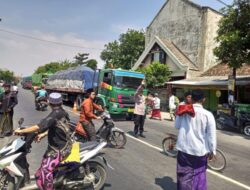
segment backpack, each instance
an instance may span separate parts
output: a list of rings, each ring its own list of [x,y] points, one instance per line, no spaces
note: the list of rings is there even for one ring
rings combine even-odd
[[[69,121],[64,117],[60,118],[62,119],[57,120],[56,126],[54,126],[62,130],[66,134],[66,138],[67,142],[64,147],[60,150],[57,149],[57,148],[50,145],[49,146],[52,150],[56,152],[60,152],[63,158],[67,157],[70,153],[72,148],[73,142],[74,144],[73,135],[74,133],[73,132],[70,128]]]

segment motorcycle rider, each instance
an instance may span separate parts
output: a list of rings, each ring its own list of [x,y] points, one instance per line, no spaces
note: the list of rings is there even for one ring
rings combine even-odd
[[[94,103],[93,100],[95,99],[96,95],[96,93],[92,90],[94,89],[89,89],[87,92],[87,94],[88,98],[84,100],[82,104],[81,103],[80,121],[88,136],[88,140],[91,141],[95,141],[96,139],[96,132],[95,127],[92,121],[92,119],[101,119],[101,117],[96,116],[93,111],[96,110],[103,111],[102,107]]]
[[[46,90],[45,91],[45,87],[46,86],[42,85],[42,88],[36,92],[36,96],[35,100],[36,107],[37,109],[39,101],[41,101],[43,99],[48,97],[48,94]]]
[[[40,190],[53,190],[53,171],[56,166],[64,159],[68,156],[71,150],[72,144],[71,137],[71,133],[68,122],[69,122],[69,116],[67,112],[62,108],[62,98],[61,94],[57,93],[51,93],[49,96],[49,104],[53,111],[45,118],[41,120],[39,124],[30,127],[25,129],[19,129],[15,130],[15,134],[19,135],[25,133],[29,133],[38,132],[39,134],[36,139],[37,143],[46,136],[48,136],[48,147],[45,153],[42,161],[41,166],[37,171],[35,175],[36,177],[37,184]]]
[[[12,82],[12,87],[11,91],[16,94],[18,94],[18,87],[16,83],[17,82]]]

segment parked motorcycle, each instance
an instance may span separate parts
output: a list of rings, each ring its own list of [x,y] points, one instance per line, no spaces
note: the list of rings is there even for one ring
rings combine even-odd
[[[103,140],[104,140],[112,147],[119,149],[124,147],[127,141],[126,137],[125,132],[115,126],[114,121],[112,120],[110,115],[108,111],[104,111],[100,116],[103,120],[103,123],[96,133],[97,139],[98,141]],[[78,138],[81,139],[83,140],[81,141],[87,141],[88,139],[88,137],[86,133],[82,134],[83,133],[79,133]]]
[[[107,174],[105,166],[109,166],[107,162],[104,158],[99,155],[101,150],[108,144],[104,141],[101,142],[89,142],[80,144],[80,162],[68,162],[62,163],[57,166],[54,171],[54,189],[59,190],[63,189],[67,190],[74,189],[89,189],[100,190],[104,184],[106,180]],[[8,144],[0,150],[0,190],[25,190],[38,189],[36,183],[32,184],[33,180],[29,175],[29,165],[26,156],[30,151],[32,143],[36,136],[36,133],[30,133],[22,136],[14,140]],[[20,119],[19,124],[21,125],[22,121]]]
[[[232,116],[229,114],[225,113],[221,111],[220,111],[217,116],[216,121],[216,125],[217,129],[223,130],[224,129],[229,128],[233,128],[238,130],[242,133],[243,133],[248,136],[250,136],[250,113],[243,112],[239,112],[238,115],[239,116]]]
[[[45,111],[48,105],[48,102],[47,97],[40,97],[37,101],[36,99],[35,105],[36,103],[36,109],[40,111]]]

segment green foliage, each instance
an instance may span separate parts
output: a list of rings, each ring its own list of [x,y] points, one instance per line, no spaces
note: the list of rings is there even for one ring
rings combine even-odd
[[[143,31],[136,31],[138,30],[129,29],[127,32],[120,35],[119,41],[116,40],[105,45],[105,49],[101,52],[101,59],[105,61],[106,63],[105,68],[107,68],[111,67],[111,65],[115,68],[130,69],[132,69],[131,68],[142,53],[144,49],[145,40],[145,36]]]
[[[87,61],[86,66],[92,68],[94,71],[97,67],[97,63],[98,64],[96,60],[95,59],[91,59]]]
[[[51,73],[52,74],[58,71],[68,69],[68,68],[77,66],[77,64],[73,63],[69,62],[71,61],[65,60],[64,61],[58,62],[52,62],[45,65],[41,66],[36,69],[35,74]]]
[[[89,54],[87,53],[79,53],[74,57],[76,61],[74,62],[78,65],[82,65],[87,64],[86,60],[88,59]]]
[[[52,74],[56,72],[61,70],[65,70],[72,67],[76,67],[80,65],[85,65],[93,69],[96,69],[98,64],[96,60],[94,59],[87,60],[89,54],[85,53],[78,53],[75,57],[75,62],[71,62],[68,60],[61,61],[57,62],[51,62],[42,66],[38,67],[35,71],[34,74],[43,74],[47,73],[48,74]]]
[[[157,86],[162,86],[166,83],[165,82],[169,80],[171,75],[171,71],[170,71],[168,66],[165,64],[161,64],[160,62],[156,61],[147,66],[142,68],[140,68],[136,71],[144,73],[146,77],[146,82],[148,87],[151,88]]]
[[[214,49],[214,53],[222,63],[227,63],[230,67],[237,68],[241,67],[243,63],[250,64],[250,0],[236,0],[232,6],[224,8],[222,12],[226,15],[220,20],[219,24],[218,35],[216,40],[220,45]]]
[[[4,70],[0,69],[0,80],[2,80],[6,82],[10,82],[15,81],[17,80],[14,74],[14,72],[8,70]]]

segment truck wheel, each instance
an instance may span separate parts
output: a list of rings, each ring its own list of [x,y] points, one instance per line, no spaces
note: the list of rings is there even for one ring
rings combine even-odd
[[[225,128],[225,127],[217,121],[216,122],[216,128],[220,130],[226,129]]]
[[[250,125],[247,125],[245,126],[243,131],[245,135],[250,137]]]
[[[78,95],[76,99],[77,109],[79,112],[81,109],[81,104],[83,100],[83,96],[82,95]]]

